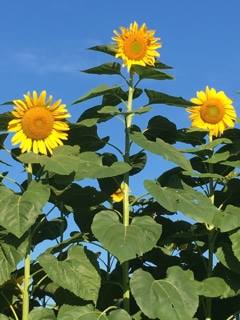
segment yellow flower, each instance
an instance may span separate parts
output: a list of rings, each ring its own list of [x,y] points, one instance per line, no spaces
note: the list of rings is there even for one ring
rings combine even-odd
[[[213,88],[209,88],[208,85],[204,91],[198,91],[196,97],[192,98],[190,101],[197,105],[192,107],[187,108],[187,110],[190,114],[189,118],[192,122],[192,127],[200,128],[209,131],[209,135],[218,137],[223,133],[225,129],[233,127],[237,117],[235,110],[232,104],[234,102],[222,91],[217,91]]]
[[[131,23],[129,29],[122,27],[120,28],[121,34],[114,30],[115,35],[112,39],[116,42],[116,57],[123,59],[123,65],[127,66],[129,71],[132,65],[140,65],[145,66],[147,65],[154,66],[155,60],[160,54],[155,50],[161,47],[161,43],[159,42],[160,38],[154,37],[155,31],[153,30],[148,30],[145,23],[139,28],[137,22],[133,21],[135,22]]]
[[[116,190],[111,196],[112,201],[115,202],[121,202],[123,200],[124,196],[123,188],[123,184],[121,184],[121,187]]]
[[[37,154],[39,153],[47,155],[48,151],[52,154],[52,150],[58,146],[63,144],[62,140],[67,140],[69,127],[65,120],[66,118],[70,117],[65,105],[61,103],[61,100],[58,100],[52,104],[52,96],[50,96],[46,99],[47,94],[46,91],[42,91],[39,97],[36,91],[33,91],[32,95],[29,93],[25,95],[23,100],[18,99],[13,101],[15,106],[12,112],[14,119],[8,122],[8,132],[16,132],[11,141],[13,145],[20,144],[21,153],[32,151]]]

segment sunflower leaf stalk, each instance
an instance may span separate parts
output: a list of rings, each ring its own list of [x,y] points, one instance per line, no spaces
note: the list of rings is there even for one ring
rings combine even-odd
[[[130,73],[129,88],[128,95],[127,112],[125,118],[125,151],[124,158],[125,162],[129,163],[130,149],[130,130],[132,123],[132,116],[133,118],[132,109],[133,95],[134,91],[133,78],[133,73]],[[129,200],[129,173],[126,173],[124,177],[123,192],[123,223],[125,228],[128,228],[129,224],[130,207]],[[124,290],[123,295],[123,304],[125,311],[129,312],[130,295],[129,282],[129,273],[128,275],[129,267],[129,262],[127,261],[123,263],[123,286]]]

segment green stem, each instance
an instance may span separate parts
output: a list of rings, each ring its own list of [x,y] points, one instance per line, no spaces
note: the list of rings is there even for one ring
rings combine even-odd
[[[29,244],[29,248],[24,260],[24,268],[23,295],[23,299],[22,316],[22,320],[28,320],[29,310],[29,289],[31,276],[30,275],[30,266],[31,262],[30,253],[30,246]],[[27,167],[28,175],[28,185],[31,183],[32,179],[32,168],[31,164],[28,164],[28,169]],[[30,238],[29,241],[31,241]]]
[[[130,149],[130,129],[131,127],[133,114],[132,113],[132,106],[134,89],[133,82],[133,75],[134,74],[130,73],[129,88],[128,97],[127,110],[127,114],[125,118],[125,151],[124,158],[125,162],[129,163]],[[129,277],[129,261],[124,262],[122,267],[123,269],[123,286],[124,290],[123,295],[123,308],[129,313],[130,300]],[[123,207],[123,224],[126,229],[129,225],[129,215],[130,211],[129,198],[129,173],[126,173],[124,177],[124,185],[123,192],[124,190]]]
[[[216,236],[216,231],[213,226],[209,225],[207,225],[208,233],[208,246],[209,244],[208,253],[208,262],[207,275],[209,279],[212,276],[213,264],[214,249]],[[207,297],[206,302],[207,311],[206,314],[206,320],[211,320],[212,308],[212,299]],[[213,178],[210,178],[209,185],[209,198],[212,204],[214,205],[214,183]],[[210,162],[209,167],[209,173],[213,173],[213,166]],[[212,141],[212,137],[210,134],[209,139],[209,143],[213,142]]]

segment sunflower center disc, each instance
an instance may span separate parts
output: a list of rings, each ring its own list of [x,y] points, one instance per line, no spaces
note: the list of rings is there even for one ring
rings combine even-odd
[[[145,54],[146,48],[145,49],[145,44],[143,40],[134,38],[135,39],[128,39],[130,40],[126,42],[125,47],[125,53],[128,58],[138,60],[143,58]]]
[[[47,109],[42,107],[34,107],[30,109],[24,114],[24,115],[22,119],[22,127],[23,131],[28,138],[38,140],[48,137],[51,132],[53,127],[54,119],[51,113],[52,112]]]
[[[224,115],[224,106],[217,100],[210,100],[203,104],[203,105],[200,111],[200,113],[202,120],[206,122],[211,124],[215,124],[219,122],[223,119]]]

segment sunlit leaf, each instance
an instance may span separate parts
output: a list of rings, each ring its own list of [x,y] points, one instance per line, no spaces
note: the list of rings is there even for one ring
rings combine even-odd
[[[115,212],[108,210],[110,211],[102,211],[97,214],[94,218],[92,226],[92,230],[96,238],[101,242],[103,246],[107,249],[122,262],[135,258],[137,256],[142,256],[146,252],[152,249],[160,237],[161,233],[161,226],[155,222],[152,218],[147,216],[141,217],[134,217],[130,225],[126,228],[119,220],[118,216]]]
[[[83,96],[79,98],[79,99],[74,102],[73,101],[73,105],[78,104],[84,101],[86,101],[93,98],[105,95],[106,94],[112,94],[121,87],[117,86],[114,86],[110,87],[107,85],[101,85],[93,89]]]

